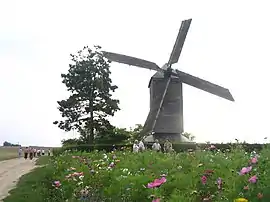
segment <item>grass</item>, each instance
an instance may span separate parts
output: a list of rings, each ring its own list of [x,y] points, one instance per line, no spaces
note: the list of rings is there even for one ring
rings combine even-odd
[[[2,147],[1,145],[0,150],[0,161],[7,160],[11,159],[19,157],[18,156],[18,147]]]
[[[41,202],[48,201],[48,202],[51,200],[46,200],[46,196],[47,192],[46,186],[48,182],[48,178],[51,172],[53,172],[53,168],[48,166],[41,166],[43,167],[38,167],[36,168],[31,172],[21,177],[15,189],[14,189],[10,191],[10,195],[3,200],[5,202]],[[50,157],[46,156],[41,156],[37,161],[37,165],[44,165],[48,164]]]

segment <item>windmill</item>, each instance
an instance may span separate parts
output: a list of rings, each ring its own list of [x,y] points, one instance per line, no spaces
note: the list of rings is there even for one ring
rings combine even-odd
[[[110,61],[121,63],[157,71],[151,78],[149,83],[150,93],[150,110],[144,125],[143,135],[151,135],[149,137],[161,139],[168,138],[174,141],[178,141],[182,139],[181,135],[184,131],[183,126],[183,103],[182,84],[184,83],[207,92],[228,100],[235,101],[228,89],[222,87],[207,81],[170,67],[178,61],[186,38],[192,19],[182,21],[178,34],[178,35],[169,59],[168,63],[164,64],[161,68],[155,63],[145,60],[120,54],[103,51],[103,55]]]

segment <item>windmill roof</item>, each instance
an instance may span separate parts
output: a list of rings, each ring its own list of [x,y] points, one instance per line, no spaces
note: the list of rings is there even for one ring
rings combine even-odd
[[[148,89],[150,86],[153,78],[154,79],[160,79],[164,78],[164,73],[163,72],[159,72],[157,71],[151,78],[149,82]],[[178,80],[178,77],[174,76],[170,76],[173,78],[177,78]]]

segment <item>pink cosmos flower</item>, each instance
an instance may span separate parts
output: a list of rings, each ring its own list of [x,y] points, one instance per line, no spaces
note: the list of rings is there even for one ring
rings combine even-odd
[[[240,170],[239,175],[244,175],[248,173],[252,170],[252,166],[248,166],[250,167],[244,167]]]
[[[54,181],[53,186],[57,188],[59,188],[61,185],[60,181]]]
[[[160,202],[160,198],[158,198],[153,200],[151,201],[153,202]]]
[[[252,164],[256,164],[258,161],[257,157],[253,157],[250,161]]]
[[[205,185],[207,181],[207,178],[204,174],[201,178],[201,181],[203,185]]]
[[[155,179],[153,182],[149,183],[148,183],[147,187],[149,188],[153,188],[158,187],[164,183],[166,182],[166,178],[164,177],[163,177],[159,179]]]
[[[250,177],[248,181],[251,183],[256,183],[258,179],[256,175],[255,175],[251,177]]]

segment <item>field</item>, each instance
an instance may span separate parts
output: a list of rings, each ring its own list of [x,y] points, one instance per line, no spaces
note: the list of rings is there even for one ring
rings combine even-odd
[[[270,149],[265,148],[259,153],[254,152],[248,153],[240,148],[235,148],[231,151],[222,152],[213,148],[211,150],[168,154],[146,151],[142,153],[133,153],[129,151],[119,151],[108,153],[101,152],[83,153],[67,153],[57,156],[52,157],[47,165],[28,175],[17,189],[16,188],[5,202],[14,201],[22,201],[19,196],[27,195],[28,202],[49,201],[59,202],[68,201],[83,201],[110,202],[119,201],[128,202],[137,201],[146,202],[150,201],[155,202],[199,202],[203,201],[220,202],[226,201],[245,202],[250,201],[254,202],[259,201],[269,202],[270,194],[270,178],[269,171],[270,163],[268,159],[270,155]],[[25,181],[28,185],[24,184]]]
[[[0,150],[0,161],[2,160],[6,160],[14,158],[17,158],[18,156],[18,147],[2,147],[1,145]]]

